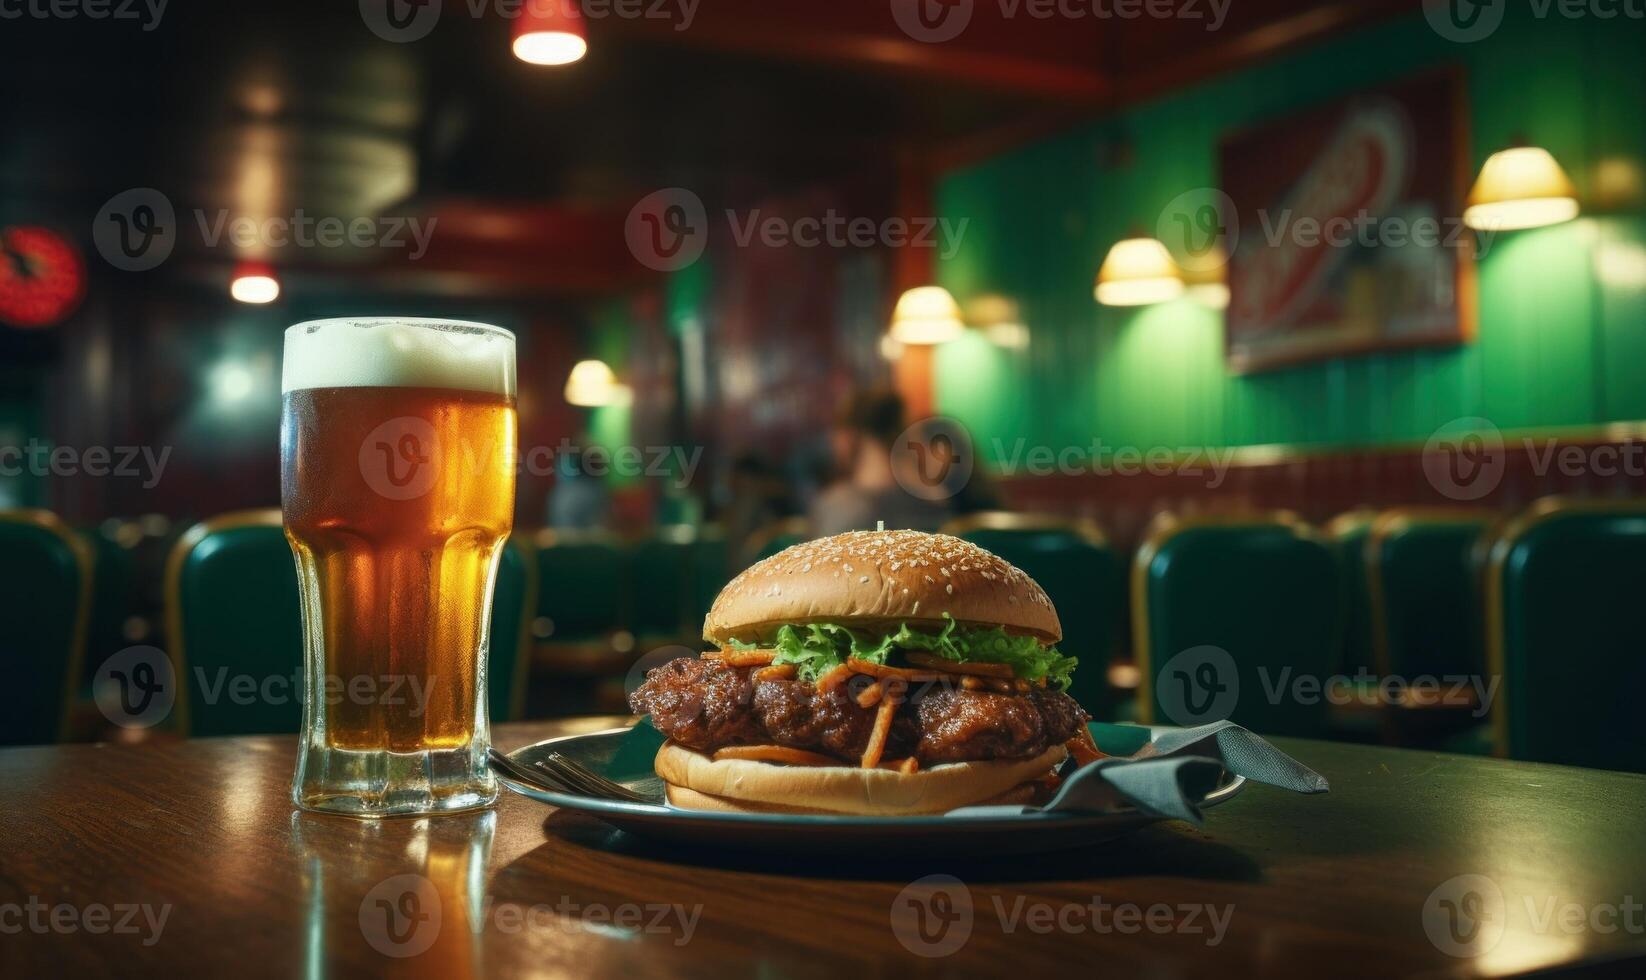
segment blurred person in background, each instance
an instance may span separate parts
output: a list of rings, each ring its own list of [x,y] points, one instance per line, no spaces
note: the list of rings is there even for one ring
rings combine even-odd
[[[814,535],[825,536],[851,530],[874,529],[879,521],[888,529],[936,530],[953,512],[948,499],[927,500],[908,492],[896,479],[892,455],[894,443],[907,426],[904,401],[898,394],[884,388],[861,391],[850,398],[837,418],[830,437],[839,478],[814,499],[809,515]]]
[[[726,539],[728,556],[745,556],[753,538],[771,524],[794,513],[783,476],[764,455],[754,452],[745,452],[738,455],[731,464],[725,491],[725,501],[720,516]]]
[[[570,450],[560,454],[555,461],[556,481],[548,496],[547,519],[549,527],[565,530],[596,530],[605,528],[609,522],[611,507],[610,492],[602,479],[587,472],[582,465],[581,450]]]

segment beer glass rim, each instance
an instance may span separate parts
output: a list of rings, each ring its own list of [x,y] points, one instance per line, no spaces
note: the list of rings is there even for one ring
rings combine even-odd
[[[456,328],[465,331],[473,331],[490,334],[514,340],[516,336],[512,330],[492,324],[475,321],[437,317],[393,316],[364,316],[360,317],[334,317],[309,320],[294,324],[285,331],[287,335],[308,332],[331,326],[351,326],[359,328],[372,328],[388,326],[401,326],[436,330]]]

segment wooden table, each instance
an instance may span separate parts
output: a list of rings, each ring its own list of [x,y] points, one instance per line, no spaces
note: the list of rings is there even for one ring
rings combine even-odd
[[[0,976],[332,977],[400,969],[425,977],[652,975],[802,977],[909,971],[1055,977],[1054,968],[1150,975],[1505,973],[1588,959],[1646,956],[1641,903],[1646,893],[1646,777],[1312,741],[1276,741],[1332,781],[1331,793],[1307,798],[1256,785],[1211,815],[1204,832],[1173,823],[1080,851],[1009,861],[966,852],[910,861],[892,853],[841,853],[826,861],[670,850],[507,794],[493,813],[374,822],[296,814],[287,799],[295,739],[257,736],[141,746],[61,746],[0,751]],[[504,749],[619,719],[502,726],[496,740]]]

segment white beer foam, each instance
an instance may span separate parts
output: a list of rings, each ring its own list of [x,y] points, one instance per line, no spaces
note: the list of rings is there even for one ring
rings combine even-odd
[[[341,318],[303,322],[285,331],[282,392],[329,387],[432,387],[493,393],[512,398],[516,395],[515,337],[511,332],[495,326],[473,322],[416,318]]]

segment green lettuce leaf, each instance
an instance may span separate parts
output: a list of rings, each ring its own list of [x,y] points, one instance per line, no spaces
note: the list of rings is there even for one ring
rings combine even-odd
[[[880,636],[830,623],[781,626],[772,645],[776,651],[775,664],[794,664],[801,679],[813,681],[850,657],[886,665],[897,651],[923,651],[958,663],[975,662],[1009,664],[1016,677],[1033,682],[1044,678],[1052,688],[1067,690],[1078,658],[1068,657],[1030,637],[1010,635],[1002,628],[966,628],[949,619],[940,631],[932,632],[904,624],[895,632]],[[758,645],[733,641],[734,648],[751,649]]]

